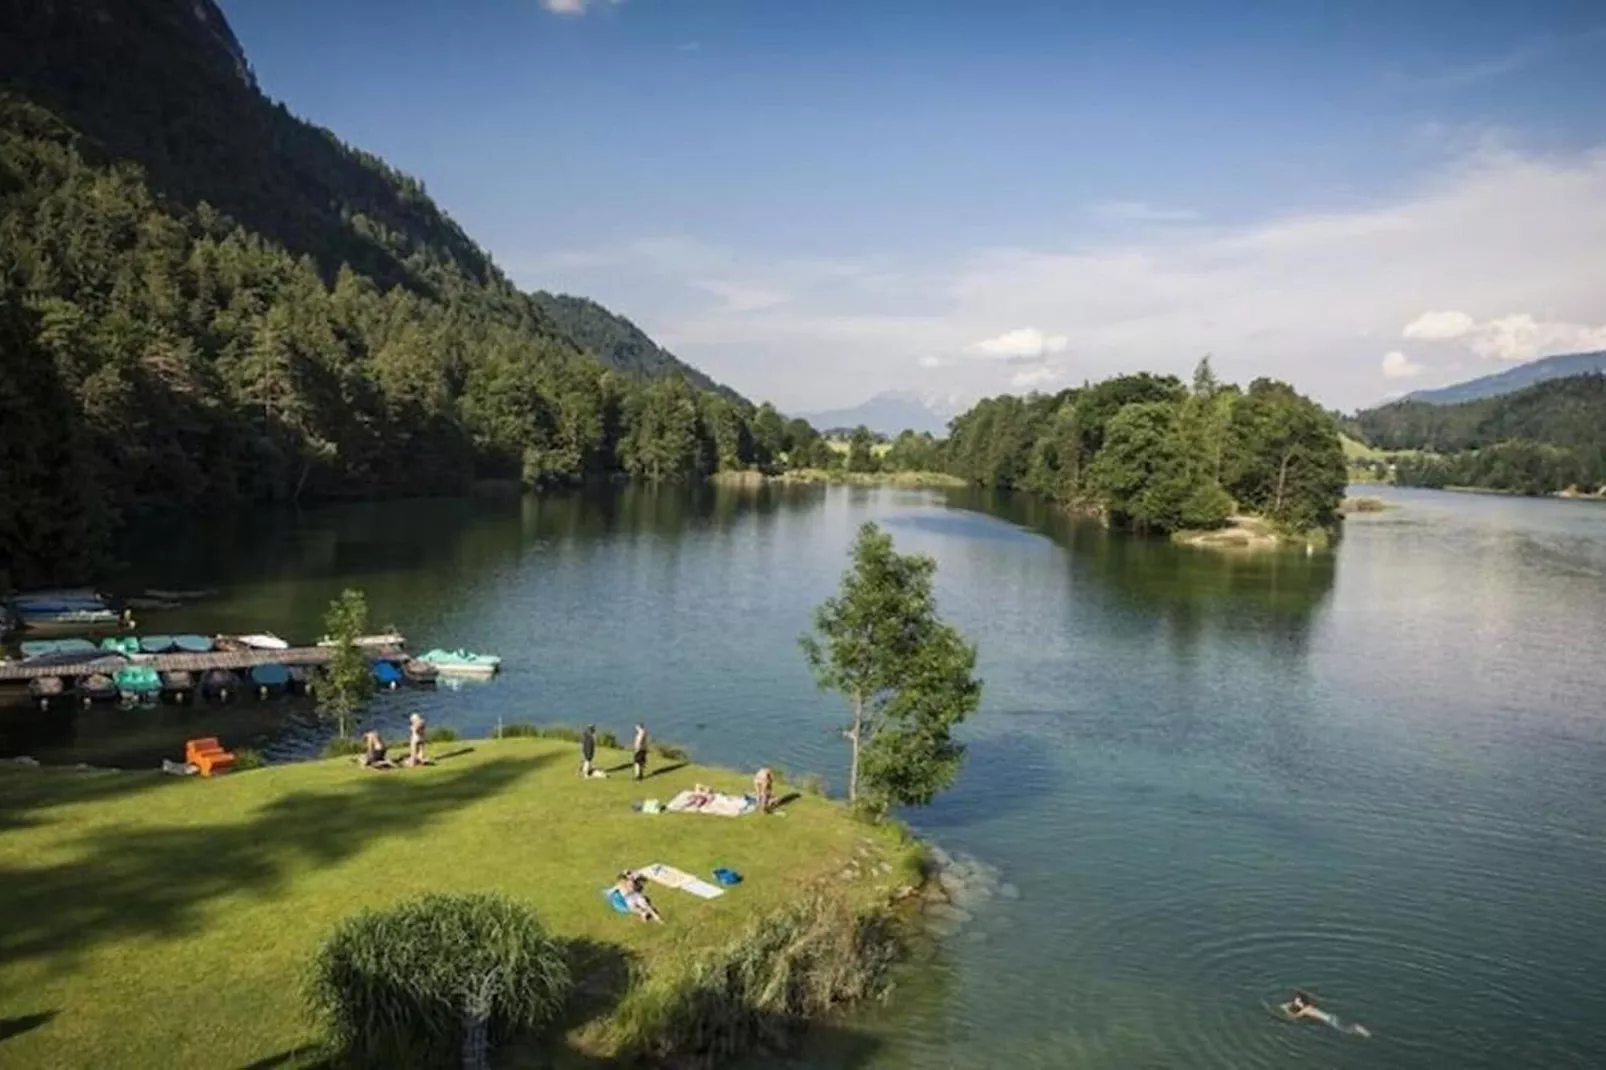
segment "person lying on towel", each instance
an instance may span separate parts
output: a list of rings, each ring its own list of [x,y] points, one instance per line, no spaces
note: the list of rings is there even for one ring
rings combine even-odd
[[[663,922],[662,918],[643,891],[644,882],[640,876],[628,870],[621,872],[615,886],[628,908],[645,922]]]

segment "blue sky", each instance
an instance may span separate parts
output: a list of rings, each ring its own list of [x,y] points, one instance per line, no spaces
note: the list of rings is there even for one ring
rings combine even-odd
[[[957,400],[1005,390],[1050,389],[1137,368],[1184,372],[1207,351],[1228,379],[1275,375],[1345,409],[1554,352],[1606,347],[1606,12],[1599,2],[1069,3],[1044,0],[469,0],[221,0],[266,93],[416,176],[522,286],[587,294],[632,318],[680,355],[748,394],[795,411],[838,406],[890,388]]]

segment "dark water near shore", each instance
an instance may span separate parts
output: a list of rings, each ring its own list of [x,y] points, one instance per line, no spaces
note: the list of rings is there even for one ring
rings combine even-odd
[[[1336,554],[1230,558],[1107,534],[1020,499],[846,488],[766,488],[756,491],[616,491],[600,497],[377,504],[259,518],[161,536],[131,554],[124,587],[222,587],[221,598],[143,619],[142,631],[270,630],[310,639],[327,601],[345,585],[367,590],[376,625],[395,624],[419,647],[457,645],[502,653],[507,670],[494,684],[381,697],[378,716],[396,730],[411,707],[471,735],[504,721],[594,721],[622,732],[637,718],[711,762],[837,773],[845,766],[834,699],[815,693],[795,643],[814,605],[836,585],[854,529],[868,518],[885,523],[902,548],[934,554],[943,609],[979,642],[987,690],[961,783],[913,823],[939,843],[997,864],[1022,898],[992,901],[902,983],[889,1006],[854,1016],[798,1065],[879,1068],[1601,1067],[1606,1058],[1606,506],[1381,490],[1399,509],[1353,519]],[[243,703],[226,709],[0,713],[0,749],[50,760],[149,765],[200,726],[287,759],[316,749],[323,732],[295,705]],[[1377,1035],[1368,1042],[1274,1020],[1263,1007],[1299,984]]]

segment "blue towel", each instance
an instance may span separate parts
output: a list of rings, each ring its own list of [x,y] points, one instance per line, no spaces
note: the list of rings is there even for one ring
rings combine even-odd
[[[717,883],[724,886],[732,886],[738,884],[742,881],[742,877],[739,873],[724,867],[713,869],[713,876]]]
[[[624,898],[623,894],[615,886],[603,890],[603,894],[615,911],[628,915],[632,913]]]

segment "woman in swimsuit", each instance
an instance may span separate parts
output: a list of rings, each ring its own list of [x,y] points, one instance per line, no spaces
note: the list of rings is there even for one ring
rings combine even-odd
[[[432,764],[425,754],[425,744],[426,722],[422,715],[414,711],[410,716],[409,756],[405,764],[412,766],[416,766]]]
[[[373,769],[389,769],[395,767],[386,757],[386,745],[377,731],[369,731],[363,735],[364,751],[361,762],[365,767]]]
[[[1337,1017],[1317,1007],[1312,998],[1302,990],[1296,990],[1291,1000],[1280,1007],[1292,1019],[1316,1021],[1342,1032],[1369,1038],[1370,1032],[1362,1025],[1341,1023]]]

